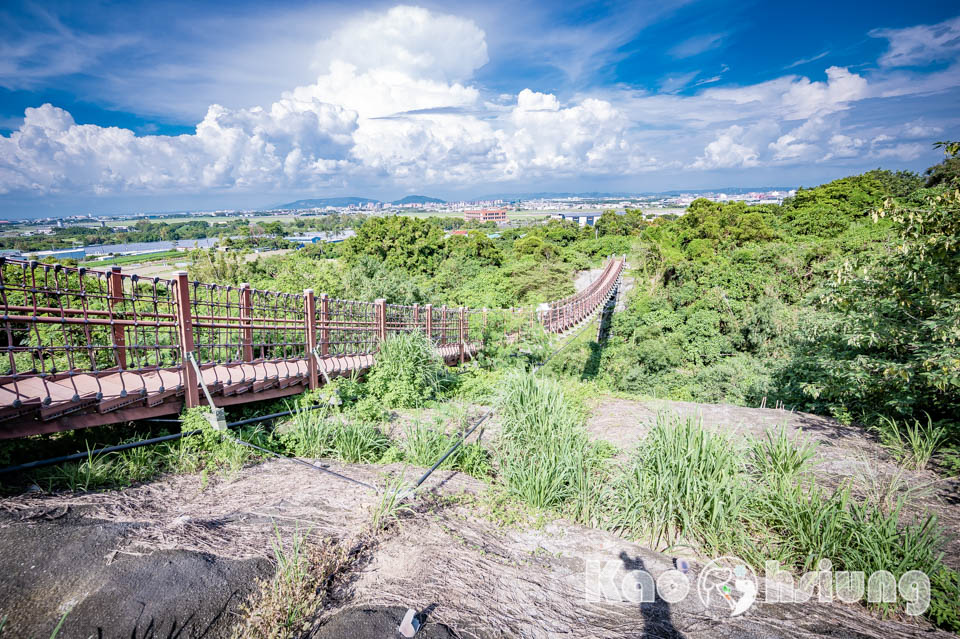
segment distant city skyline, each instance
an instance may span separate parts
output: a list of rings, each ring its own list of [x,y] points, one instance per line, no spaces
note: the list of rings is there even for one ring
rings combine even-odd
[[[456,201],[486,194],[548,191],[657,192],[763,184],[809,186],[874,168],[921,170],[943,158],[931,142],[960,136],[960,9],[947,3],[898,3],[814,2],[803,5],[676,0],[557,5],[553,3],[422,3],[418,6],[371,3],[190,3],[170,1],[88,5],[55,1],[41,5],[15,0],[0,7],[0,218],[142,211],[262,208],[297,199],[356,195],[392,202],[412,193]]]

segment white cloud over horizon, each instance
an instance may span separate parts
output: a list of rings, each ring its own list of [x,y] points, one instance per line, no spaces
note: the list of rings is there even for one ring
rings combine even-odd
[[[315,57],[305,62],[316,74],[313,82],[284,90],[270,105],[242,108],[211,104],[191,135],[137,135],[129,129],[77,124],[69,112],[50,104],[26,109],[22,123],[8,136],[0,136],[0,194],[94,194],[237,191],[259,193],[328,188],[388,182],[401,189],[434,185],[491,184],[569,176],[624,176],[667,170],[705,171],[875,159],[913,160],[929,148],[921,139],[957,125],[958,119],[942,122],[916,116],[892,130],[889,123],[864,124],[850,121],[851,110],[878,100],[905,100],[958,88],[958,64],[921,77],[904,68],[922,61],[952,60],[959,20],[913,28],[929,30],[929,39],[909,29],[870,32],[890,42],[876,72],[856,72],[841,66],[826,67],[823,81],[793,74],[750,85],[705,88],[685,95],[675,92],[695,78],[695,73],[667,80],[660,94],[620,86],[585,91],[566,100],[533,86],[505,96],[495,95],[475,80],[490,58],[486,34],[473,20],[417,7],[399,6],[350,18],[314,47]],[[677,55],[690,54],[715,46],[723,35],[691,43]]]

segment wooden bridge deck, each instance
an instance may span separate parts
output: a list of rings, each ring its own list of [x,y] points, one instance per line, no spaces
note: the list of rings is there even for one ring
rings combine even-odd
[[[183,409],[185,392],[182,369],[170,368],[136,372],[106,371],[99,374],[84,373],[44,378],[30,377],[0,385],[0,439],[130,421],[180,413]],[[274,399],[301,393],[308,388],[308,359],[245,362],[201,366],[202,379],[218,407]],[[375,355],[359,354],[320,359],[320,376],[329,378],[367,371],[374,363]],[[449,362],[459,360],[459,344],[438,346],[441,355]],[[465,353],[470,358],[479,351],[480,344],[466,344]],[[201,393],[201,403],[206,405],[206,397]]]
[[[482,340],[503,338],[507,344],[526,333],[562,334],[586,321],[615,292],[625,261],[612,255],[600,276],[577,294],[532,308],[480,309],[388,304],[383,298],[370,302],[337,299],[305,290],[302,295],[193,281],[182,271],[172,280],[125,274],[116,265],[109,272],[0,257],[0,439],[68,430],[175,414],[208,401],[200,389],[206,387],[217,407],[279,398],[299,393],[329,377],[364,371],[372,366],[380,344],[394,335],[419,332],[436,345],[447,362],[475,355]],[[308,357],[309,353],[329,353],[316,368]],[[192,364],[199,360],[199,376]]]

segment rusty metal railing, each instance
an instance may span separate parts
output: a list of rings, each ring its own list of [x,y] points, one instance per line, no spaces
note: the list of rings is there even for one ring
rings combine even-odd
[[[185,271],[171,279],[147,278],[123,273],[118,266],[106,271],[0,258],[0,438],[75,428],[153,416],[201,404],[200,381],[225,404],[286,395],[319,385],[321,378],[370,366],[381,342],[390,335],[422,330],[448,360],[464,361],[478,351],[485,335],[498,334],[517,341],[534,328],[558,334],[585,320],[608,298],[622,271],[624,259],[610,258],[599,278],[578,294],[532,309],[474,309],[427,305],[401,305],[336,299],[307,290],[301,295],[190,281]],[[184,365],[190,352],[200,366]]]

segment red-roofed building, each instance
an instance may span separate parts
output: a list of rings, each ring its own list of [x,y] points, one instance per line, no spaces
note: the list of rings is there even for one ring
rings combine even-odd
[[[479,210],[468,210],[464,212],[464,221],[490,222],[503,223],[507,222],[507,213],[505,209],[483,209]]]

